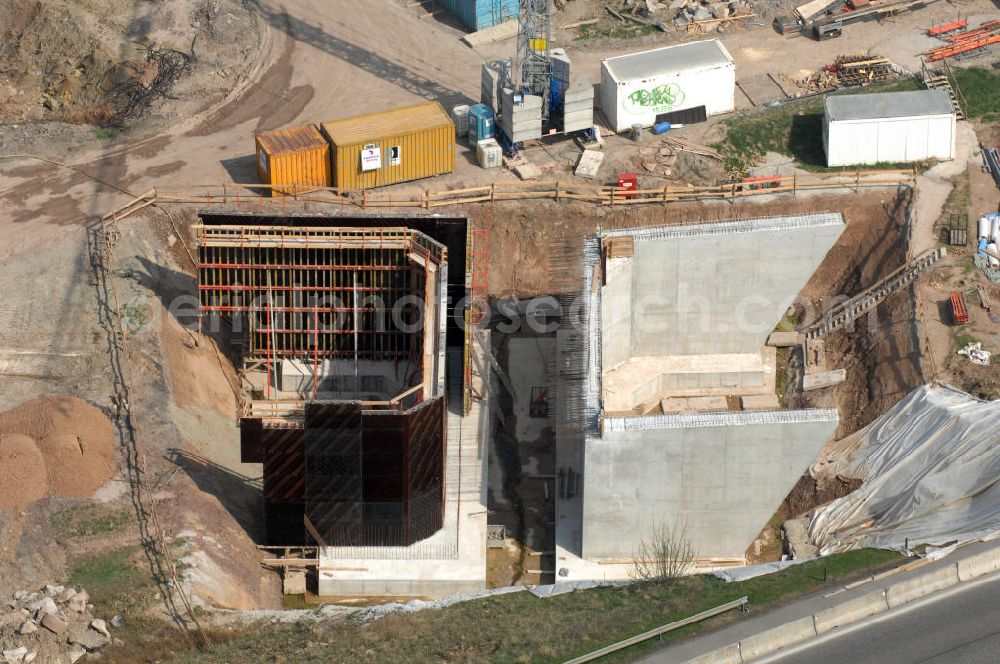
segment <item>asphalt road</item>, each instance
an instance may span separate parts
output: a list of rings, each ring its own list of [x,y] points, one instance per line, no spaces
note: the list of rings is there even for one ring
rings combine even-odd
[[[844,664],[994,664],[1000,661],[1000,576],[987,582],[975,584],[965,589],[947,593],[940,599],[923,604],[915,608],[886,614],[881,618],[847,629],[831,638],[818,640],[813,645],[807,644],[784,656],[770,657],[765,661],[786,664]]]

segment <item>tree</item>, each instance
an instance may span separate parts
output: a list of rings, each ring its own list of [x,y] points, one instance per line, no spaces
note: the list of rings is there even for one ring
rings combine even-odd
[[[693,570],[696,555],[687,530],[687,523],[669,522],[664,520],[653,527],[650,537],[641,541],[635,556],[632,578],[636,580],[660,583],[669,582]]]

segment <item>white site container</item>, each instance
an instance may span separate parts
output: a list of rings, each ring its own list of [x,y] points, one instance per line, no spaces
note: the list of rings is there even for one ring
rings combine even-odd
[[[948,160],[954,158],[956,135],[956,118],[949,95],[943,89],[834,96],[826,98],[824,105],[823,140],[828,167],[886,163],[906,163],[934,159]]]
[[[477,151],[477,159],[480,166],[485,169],[498,168],[502,165],[502,148],[496,140],[491,138],[478,142],[476,147]]]
[[[719,40],[704,40],[606,59],[602,62],[601,101],[604,114],[614,131],[623,132],[636,123],[648,127],[656,123],[656,115],[705,105],[708,116],[734,111],[735,105],[735,65],[732,57]]]

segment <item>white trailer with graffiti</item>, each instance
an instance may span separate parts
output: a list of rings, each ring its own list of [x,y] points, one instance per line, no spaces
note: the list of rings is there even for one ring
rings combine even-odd
[[[707,115],[714,115],[733,111],[735,106],[735,62],[720,40],[705,40],[604,59],[602,63],[601,100],[603,112],[614,131],[623,132],[636,123],[648,127],[656,123],[658,115],[704,106]]]

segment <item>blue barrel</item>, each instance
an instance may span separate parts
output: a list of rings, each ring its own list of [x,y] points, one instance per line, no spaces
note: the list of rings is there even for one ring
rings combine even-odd
[[[496,119],[493,109],[486,105],[480,103],[472,106],[469,111],[469,144],[474,147],[478,141],[484,140],[495,137]]]

